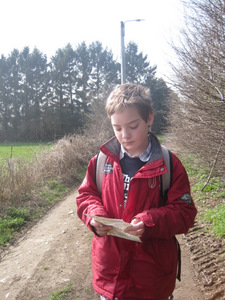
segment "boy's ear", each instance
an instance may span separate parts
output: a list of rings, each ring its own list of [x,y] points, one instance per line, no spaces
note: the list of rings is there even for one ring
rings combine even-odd
[[[154,119],[154,114],[152,111],[149,115],[147,123],[149,127],[151,127],[153,123]]]

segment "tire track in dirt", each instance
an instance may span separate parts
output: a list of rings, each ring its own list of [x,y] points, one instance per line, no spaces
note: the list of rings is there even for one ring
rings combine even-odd
[[[221,300],[225,299],[225,249],[221,239],[212,236],[204,231],[204,224],[199,224],[197,221],[195,225],[186,236],[186,240],[190,250],[191,256],[191,260],[194,267],[197,278],[201,286],[201,289],[204,295],[204,300]]]

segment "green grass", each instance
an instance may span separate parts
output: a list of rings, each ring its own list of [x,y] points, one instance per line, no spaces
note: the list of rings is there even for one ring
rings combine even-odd
[[[225,183],[223,179],[219,177],[212,176],[212,177],[207,185],[204,189],[205,190],[201,191],[207,179],[209,174],[209,170],[206,166],[202,165],[200,165],[191,157],[185,157],[187,158],[182,158],[182,162],[186,170],[188,175],[192,182],[192,192],[195,192],[200,199],[205,196],[206,193],[210,193],[210,196],[213,197],[217,198],[221,197],[225,197]]]
[[[225,203],[223,203],[212,209],[207,210],[204,215],[204,220],[208,221],[208,222],[212,223],[213,227],[213,232],[215,233],[217,237],[225,237]]]
[[[62,184],[58,183],[54,180],[50,180],[48,184],[48,185],[47,189],[40,189],[39,193],[39,197],[43,200],[41,201],[48,204],[46,205],[53,204],[59,201],[63,198],[65,194],[69,192],[69,188],[68,188]]]
[[[35,153],[47,148],[50,148],[50,144],[45,143],[39,144],[41,143],[1,143],[0,146],[0,159],[20,158],[28,159],[33,157]]]
[[[43,216],[46,211],[49,207],[51,207],[56,203],[60,201],[68,194],[70,190],[69,188],[53,179],[49,181],[48,182],[45,186],[37,188],[37,194],[36,196],[37,200],[37,204],[33,206],[30,210],[31,218],[33,220],[38,219]]]
[[[51,294],[48,298],[48,300],[66,300],[67,298],[67,296],[70,292],[71,294],[72,289],[72,286],[70,282],[64,289],[58,291]]]
[[[212,176],[206,187],[201,191],[207,179],[209,174],[209,170],[206,166],[200,165],[191,157],[181,158],[185,167],[191,182],[191,188],[194,199],[196,203],[200,207],[198,213],[201,222],[206,222],[205,226],[205,230],[212,233],[217,237],[221,238],[225,238],[225,188],[225,183],[224,179],[220,177]]]
[[[29,219],[29,214],[28,210],[21,207],[17,208],[13,207],[8,207],[3,218],[0,218],[0,246],[2,246],[8,242],[14,235],[14,233],[20,229]]]

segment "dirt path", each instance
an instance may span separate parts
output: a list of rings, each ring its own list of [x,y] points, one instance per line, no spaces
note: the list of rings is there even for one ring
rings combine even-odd
[[[91,244],[92,234],[80,220],[76,217],[75,193],[68,197],[53,209],[27,233],[4,253],[0,265],[0,299],[17,299],[21,300],[26,299],[48,299],[51,294],[64,289],[71,283],[71,292],[67,294],[67,299],[97,300],[99,297],[92,288],[91,255]],[[188,251],[184,240],[181,235],[179,238],[182,249],[182,283],[178,282],[174,295],[175,300],[203,300],[203,297],[198,288],[191,265]]]

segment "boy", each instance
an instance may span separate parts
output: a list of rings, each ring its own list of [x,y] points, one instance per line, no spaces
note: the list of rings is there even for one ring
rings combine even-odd
[[[96,161],[97,155],[90,160],[85,179],[79,189],[77,200],[78,215],[94,233],[92,248],[93,276],[93,286],[102,299],[137,300],[145,299],[152,300],[168,300],[175,287],[178,259],[177,243],[175,238],[176,234],[186,233],[193,224],[197,212],[190,195],[190,187],[187,175],[184,168],[178,158],[172,152],[172,183],[167,195],[167,199],[165,203],[161,191],[161,175],[167,171],[159,141],[150,130],[154,117],[149,90],[139,85],[133,84],[125,84],[117,87],[110,95],[106,104],[106,109],[116,136],[100,147],[101,151],[107,155],[106,163],[102,180],[102,194],[98,191],[95,180]],[[120,219],[132,224],[126,229],[127,233],[140,237],[142,243],[107,235],[107,233],[112,227],[104,225],[89,217],[85,214]]]

